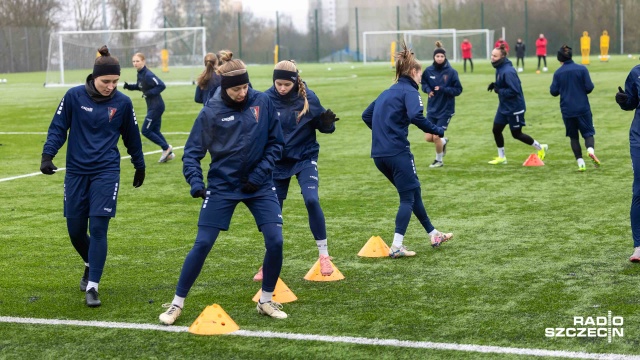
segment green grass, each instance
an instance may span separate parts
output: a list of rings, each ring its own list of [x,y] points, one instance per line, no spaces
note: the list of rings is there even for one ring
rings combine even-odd
[[[412,218],[404,243],[419,254],[412,259],[360,258],[357,253],[371,236],[378,235],[391,244],[398,199],[396,191],[377,170],[370,158],[371,133],[359,117],[368,104],[393,81],[393,70],[386,65],[338,64],[301,64],[301,75],[325,105],[341,117],[334,135],[320,134],[320,195],[327,222],[330,253],[346,280],[327,284],[302,280],[318,256],[308,225],[306,211],[295,181],[284,207],[285,260],[281,277],[300,300],[284,305],[290,317],[282,322],[257,315],[252,300],[260,285],[250,280],[262,261],[264,243],[247,208],[238,206],[229,231],[221,234],[190,294],[178,326],[189,326],[206,306],[217,302],[243,330],[265,331],[573,351],[640,355],[638,286],[640,267],[627,262],[632,249],[629,221],[632,175],[628,147],[628,130],[634,113],[620,111],[613,97],[637,60],[614,56],[607,65],[593,60],[589,68],[596,87],[590,98],[596,130],[596,149],[604,166],[579,173],[563,125],[557,100],[547,92],[558,62],[549,58],[549,73],[534,74],[534,58],[527,59],[527,72],[520,74],[527,104],[525,132],[551,146],[545,166],[532,168],[520,166],[533,149],[511,138],[505,129],[508,166],[490,166],[485,163],[497,154],[491,131],[498,96],[485,90],[493,78],[493,69],[487,61],[476,61],[474,73],[462,73],[462,63],[455,64],[464,88],[447,135],[451,140],[443,169],[428,169],[434,155],[433,145],[425,143],[419,129],[412,127],[410,137],[427,210],[437,229],[455,232],[455,238],[440,249],[432,250],[422,227]],[[133,170],[129,160],[123,160],[117,217],[110,222],[109,253],[100,289],[103,307],[88,309],[77,287],[83,264],[69,242],[62,210],[62,188],[64,173],[0,181],[0,316],[157,324],[162,303],[171,301],[182,263],[194,240],[200,203],[190,197],[179,160],[159,165],[156,154],[147,156],[147,177],[142,188],[132,188]],[[328,359],[497,358],[497,354],[227,336],[201,337],[185,333],[0,323],[0,358],[84,358],[88,349],[98,358],[324,358]],[[65,88],[43,89],[44,73],[7,74],[8,83],[0,84],[1,132],[45,132]],[[37,172],[45,135],[0,134],[0,179]],[[587,338],[545,338],[545,327],[572,327],[573,316],[606,316],[608,311],[624,318],[624,337],[612,340]],[[194,86],[173,86],[163,93],[167,109],[163,117],[163,133],[188,132],[201,106],[193,102]],[[249,66],[253,88],[265,90],[270,85],[272,66]],[[128,91],[139,115],[147,110],[142,98]],[[172,146],[183,146],[188,135],[166,135]],[[64,168],[66,145],[53,162]],[[143,138],[145,152],[158,148]]]

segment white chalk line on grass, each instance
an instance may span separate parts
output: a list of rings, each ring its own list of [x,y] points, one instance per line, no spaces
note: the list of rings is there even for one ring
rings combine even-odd
[[[44,175],[40,172],[34,172],[36,173],[32,173],[21,175],[5,178],[0,178],[0,182],[10,181],[13,180],[41,175]],[[144,156],[158,153],[160,153],[164,150],[154,150],[156,151],[152,151],[144,153],[143,154]],[[67,169],[63,167],[57,169],[56,172],[61,172],[66,170]],[[184,148],[184,146],[177,146],[172,148],[175,150]],[[132,157],[130,156],[123,156],[125,157],[121,157],[121,160],[129,159]]]
[[[411,341],[392,339],[385,339],[354,337],[317,335],[309,334],[282,333],[266,331],[259,331],[239,330],[225,335],[226,336],[238,336],[258,338],[274,338],[290,340],[312,341],[393,347],[441,350],[518,355],[583,359],[640,359],[637,355],[586,353],[557,350],[535,349],[449,343],[440,343],[420,341]],[[0,316],[0,323],[7,323],[37,325],[61,325],[94,327],[118,329],[149,330],[183,333],[188,331],[188,327],[182,326],[170,326],[135,323],[47,319]]]

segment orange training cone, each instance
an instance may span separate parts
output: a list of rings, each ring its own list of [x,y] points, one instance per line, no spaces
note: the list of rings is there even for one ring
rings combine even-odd
[[[214,305],[207,306],[190,327],[189,326],[188,332],[199,335],[214,335],[230,333],[240,329],[239,327],[221,307],[217,304],[212,304]]]
[[[363,257],[389,257],[389,248],[382,238],[378,236],[372,236],[362,248],[357,255]]]
[[[344,279],[343,275],[331,261],[329,260],[333,269],[333,273],[328,276],[322,276],[320,269],[320,260],[318,259],[311,269],[308,272],[303,279],[310,281],[336,281]]]
[[[523,166],[543,166],[544,164],[544,162],[539,158],[537,154],[533,153],[535,154],[531,154],[523,164]]]
[[[278,279],[273,294],[273,301],[281,303],[286,303],[295,301],[297,298],[284,282],[279,278]],[[258,302],[262,293],[261,288],[252,299],[254,302]]]

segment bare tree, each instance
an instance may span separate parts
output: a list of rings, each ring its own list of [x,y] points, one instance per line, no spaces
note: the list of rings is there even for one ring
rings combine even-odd
[[[0,3],[0,23],[3,26],[23,26],[38,27],[53,28],[58,25],[57,17],[58,13],[62,8],[60,0],[2,0]]]
[[[139,27],[141,12],[141,0],[109,0],[108,2],[112,10],[112,24],[115,29],[134,29]]]
[[[73,11],[75,19],[75,24],[76,30],[90,30],[100,28],[100,21],[102,14],[101,0],[73,0]]]

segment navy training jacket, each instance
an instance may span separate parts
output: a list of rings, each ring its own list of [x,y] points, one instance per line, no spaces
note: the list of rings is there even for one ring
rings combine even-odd
[[[187,182],[191,187],[191,193],[205,188],[201,166],[201,161],[209,151],[211,158],[207,179],[208,185],[206,189],[211,191],[211,195],[217,195],[232,199],[244,199],[272,193],[273,182],[272,175],[275,162],[280,158],[284,142],[277,112],[266,94],[250,88],[247,94],[247,102],[240,111],[227,106],[221,98],[220,87],[203,108],[196,119],[184,148],[183,163],[183,173]],[[241,191],[242,184],[247,181],[260,186],[256,193],[246,194]]]
[[[501,114],[508,115],[520,114],[526,112],[526,106],[520,80],[514,67],[509,59],[505,58],[503,63],[496,68],[495,87],[494,91],[498,93],[499,101],[499,105],[498,110]]]
[[[637,65],[631,70],[626,79],[625,84],[625,93],[627,94],[628,98],[627,102],[619,105],[622,110],[628,111],[635,110],[634,118],[630,127],[629,138],[631,148],[632,147],[640,147],[640,69],[640,65]]]
[[[152,72],[145,66],[137,72],[137,84],[131,84],[133,90],[140,90],[144,94],[147,106],[147,112],[156,111],[163,112],[166,107],[160,94],[166,87],[164,83]]]
[[[194,100],[196,103],[200,103],[206,105],[207,101],[214,95],[216,90],[220,86],[221,78],[219,74],[214,73],[207,86],[204,90],[199,87],[201,86],[196,85],[195,95]]]
[[[591,111],[587,94],[589,94],[594,90],[594,85],[591,80],[588,70],[585,66],[577,64],[571,60],[564,62],[562,66],[555,71],[550,89],[550,93],[553,97],[560,95],[560,106],[563,117],[573,117],[582,115]]]
[[[410,144],[408,140],[408,125],[413,124],[425,132],[440,136],[444,136],[444,130],[426,119],[424,115],[423,103],[416,83],[410,78],[406,76],[401,76],[396,83],[379,95],[377,99],[370,104],[362,114],[362,118],[365,123],[372,131],[371,158],[395,156],[403,152],[410,152]]]
[[[436,86],[440,87],[438,91],[434,91],[434,96],[428,98],[427,105],[427,114],[437,119],[449,118],[455,114],[455,97],[460,95],[463,90],[457,71],[450,66],[447,59],[439,71],[434,65],[429,66],[423,73],[421,79],[422,91],[428,95]]]
[[[307,87],[306,90],[309,109],[298,121],[297,117],[304,105],[304,98],[297,93],[292,91],[284,96],[280,95],[273,85],[266,92],[276,108],[282,129],[284,140],[284,147],[281,159],[276,164],[274,179],[282,179],[289,178],[302,170],[295,167],[298,162],[318,160],[320,146],[316,137],[316,129],[322,133],[332,133],[336,130],[334,123],[327,127],[323,126],[319,116],[325,109],[314,92]]]
[[[66,170],[70,174],[89,175],[106,171],[119,171],[121,162],[118,142],[121,135],[135,169],[144,169],[145,165],[140,134],[131,99],[117,90],[112,99],[102,103],[98,103],[91,99],[83,84],[72,88],[67,91],[57,108],[49,128],[46,142],[43,148],[43,153],[54,157],[67,141]]]

